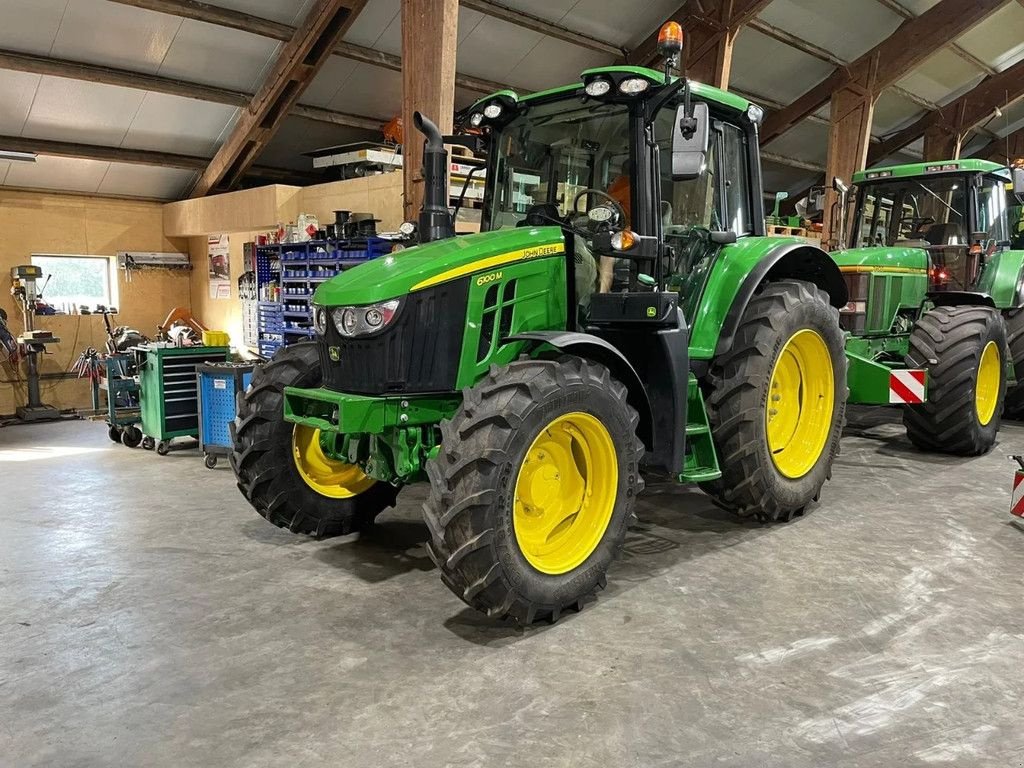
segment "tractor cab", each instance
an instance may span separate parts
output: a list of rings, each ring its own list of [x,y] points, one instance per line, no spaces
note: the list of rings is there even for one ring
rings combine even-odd
[[[982,278],[987,266],[1003,250],[1020,248],[1022,235],[1020,229],[1021,208],[1012,190],[1012,174],[1009,169],[987,161],[965,160],[877,169],[857,174],[854,178],[857,188],[850,242],[851,249],[871,248],[912,249],[924,251],[928,292],[976,292],[984,290]]]
[[[635,67],[608,67],[584,71],[581,84],[523,97],[508,91],[483,99],[469,109],[465,119],[488,139],[488,163],[482,229],[488,231],[553,226],[561,228],[571,242],[574,271],[572,297],[579,323],[610,320],[611,305],[595,294],[644,294],[626,299],[624,307],[634,302],[644,311],[633,320],[659,322],[675,319],[669,308],[679,302],[690,319],[713,257],[723,244],[765,232],[756,135],[763,110],[744,99],[709,86],[666,77],[662,73]],[[654,316],[646,315],[652,300],[658,305]],[[685,135],[679,127],[684,120],[693,130]]]

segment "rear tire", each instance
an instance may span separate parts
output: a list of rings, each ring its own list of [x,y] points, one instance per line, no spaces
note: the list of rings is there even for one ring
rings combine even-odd
[[[847,389],[844,338],[838,323],[838,313],[825,293],[811,283],[789,280],[765,284],[747,306],[731,347],[716,360],[711,369],[707,409],[722,474],[718,480],[700,484],[719,506],[733,511],[742,517],[753,517],[764,522],[787,521],[817,500],[824,482],[831,477],[832,461],[839,452],[839,443],[845,415]],[[788,346],[803,331],[813,331],[823,345],[831,362],[831,414],[823,414],[817,434],[818,444],[816,457],[812,450],[806,459],[810,468],[784,475],[769,445],[768,411],[772,406],[774,376],[779,361]],[[800,413],[812,410],[804,405]]]
[[[903,420],[912,443],[921,450],[967,456],[980,455],[990,451],[996,440],[1006,388],[1005,368],[1007,332],[1001,315],[994,309],[977,306],[936,307],[922,316],[911,333],[909,358],[917,365],[924,364],[928,370],[928,397],[924,404],[904,407]],[[979,368],[984,350],[991,342],[999,354],[998,386],[994,409],[986,422],[982,417],[976,399]]]
[[[321,385],[322,372],[315,342],[303,342],[280,349],[270,362],[254,371],[249,389],[237,396],[237,416],[230,428],[233,444],[230,460],[240,490],[257,512],[273,524],[295,533],[326,537],[347,534],[370,525],[378,514],[395,503],[397,489],[386,483],[377,482],[362,493],[346,498],[331,498],[316,491],[304,480],[297,467],[293,447],[294,425],[284,419],[283,389],[287,386],[313,388]]]
[[[1004,417],[1015,420],[1024,420],[1024,307],[1006,312],[1004,316],[1007,333],[1008,354],[1013,363],[1016,382],[1015,386],[1008,388],[1004,400]]]
[[[635,498],[643,487],[638,465],[645,449],[635,434],[639,415],[627,404],[625,386],[611,378],[608,368],[573,356],[554,360],[523,360],[499,369],[494,366],[482,381],[465,392],[463,404],[450,421],[442,422],[441,452],[426,465],[432,488],[423,512],[432,536],[428,548],[445,584],[468,605],[495,618],[509,617],[524,625],[544,618],[554,623],[566,608],[580,609],[586,597],[606,583],[606,571],[621,550],[628,526],[635,520]],[[566,457],[566,463],[545,482],[544,450]],[[546,519],[554,524],[534,539],[531,519]],[[594,436],[575,431],[575,418],[579,424],[600,424]],[[573,554],[558,567],[548,567],[568,549]],[[550,450],[558,438],[567,448]]]

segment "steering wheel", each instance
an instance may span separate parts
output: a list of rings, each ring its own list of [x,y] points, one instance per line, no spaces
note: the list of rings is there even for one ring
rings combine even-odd
[[[586,214],[588,211],[580,211],[578,206],[581,199],[589,195],[595,195],[602,198],[610,204],[618,215],[620,221],[625,222],[626,218],[625,212],[618,200],[617,200],[608,193],[602,190],[591,188],[587,188],[580,191],[574,198],[571,211],[575,214]]]
[[[910,233],[918,234],[923,226],[934,224],[936,220],[932,217],[923,217],[907,216],[900,219],[898,226],[901,231],[904,229],[904,222],[910,222],[907,228]]]

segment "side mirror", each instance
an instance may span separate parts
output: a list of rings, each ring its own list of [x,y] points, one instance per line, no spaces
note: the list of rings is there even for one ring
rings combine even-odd
[[[824,187],[812,187],[808,193],[806,207],[806,212],[808,217],[821,213],[824,209],[825,195],[825,191]]]
[[[685,181],[699,178],[705,173],[707,165],[707,155],[709,147],[710,123],[707,103],[697,103],[692,106],[694,119],[696,123],[692,135],[688,136],[683,132],[683,124],[687,119],[685,105],[681,105],[677,108],[672,143],[672,181]]]
[[[1024,204],[1024,168],[1018,167],[1012,168],[1012,181],[1014,195],[1020,204]]]

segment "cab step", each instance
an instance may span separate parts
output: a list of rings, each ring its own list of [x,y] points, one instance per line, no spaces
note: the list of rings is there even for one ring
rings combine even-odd
[[[682,483],[697,483],[718,479],[722,476],[712,438],[703,396],[695,376],[691,373],[688,380],[686,442],[685,457],[683,470],[678,479]]]

